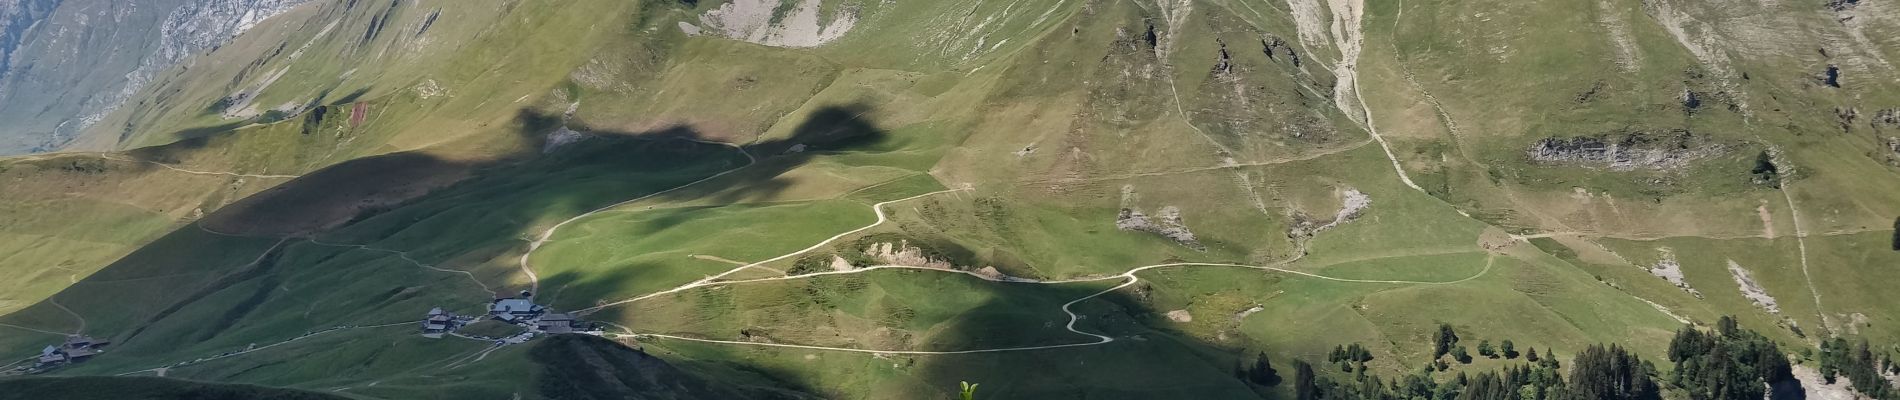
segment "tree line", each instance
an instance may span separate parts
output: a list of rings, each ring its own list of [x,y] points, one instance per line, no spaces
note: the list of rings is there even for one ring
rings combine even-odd
[[[1670,399],[1709,400],[1758,400],[1766,397],[1770,386],[1793,381],[1791,360],[1774,341],[1755,331],[1741,328],[1733,318],[1724,316],[1708,331],[1685,325],[1677,331],[1668,348],[1667,358],[1676,368],[1666,373],[1630,350],[1614,345],[1591,345],[1572,358],[1567,375],[1553,350],[1540,354],[1533,347],[1518,355],[1514,343],[1506,339],[1493,347],[1488,339],[1478,343],[1479,354],[1488,358],[1525,361],[1496,370],[1445,376],[1447,358],[1462,364],[1472,360],[1452,326],[1442,324],[1435,335],[1432,362],[1405,376],[1389,380],[1369,371],[1364,365],[1374,357],[1366,347],[1356,344],[1335,347],[1326,360],[1339,366],[1339,373],[1322,373],[1304,360],[1294,360],[1292,384],[1296,400],[1661,400],[1667,392]],[[1855,346],[1839,338],[1823,342],[1819,360],[1820,371],[1830,384],[1839,376],[1846,376],[1863,395],[1880,400],[1900,400],[1900,396],[1881,373],[1900,374],[1900,368],[1884,353],[1876,354],[1864,340]],[[1258,385],[1273,386],[1282,382],[1263,352],[1252,365],[1236,367],[1236,376]]]
[[[1758,400],[1763,398],[1765,387],[1793,379],[1790,361],[1777,344],[1757,332],[1738,328],[1733,318],[1723,316],[1717,323],[1713,332],[1706,332],[1687,326],[1678,330],[1669,347],[1668,358],[1677,365],[1669,377],[1670,384],[1685,391],[1690,399]]]
[[[1823,341],[1818,359],[1819,371],[1825,381],[1830,384],[1835,383],[1838,377],[1844,375],[1852,382],[1855,390],[1871,398],[1882,400],[1900,400],[1899,395],[1880,372],[1884,371],[1893,374],[1900,374],[1900,365],[1895,365],[1887,354],[1883,353],[1877,356],[1872,352],[1867,341],[1863,339],[1850,346],[1848,339],[1838,338]]]
[[[1555,356],[1548,356],[1498,370],[1469,373],[1462,371],[1443,379],[1435,375],[1441,370],[1429,366],[1397,379],[1387,379],[1358,368],[1346,379],[1320,375],[1307,362],[1295,360],[1294,392],[1296,400],[1347,399],[1384,400],[1558,400],[1609,399],[1660,400],[1661,389],[1652,378],[1655,374],[1653,366],[1641,361],[1639,357],[1618,346],[1591,346],[1577,356],[1567,380],[1561,372],[1561,364]]]

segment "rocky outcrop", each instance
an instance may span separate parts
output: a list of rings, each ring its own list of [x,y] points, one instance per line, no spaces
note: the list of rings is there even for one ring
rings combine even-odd
[[[1280,60],[1279,54],[1285,54],[1287,62],[1292,63],[1294,67],[1300,66],[1300,54],[1298,50],[1294,50],[1292,45],[1287,44],[1286,40],[1282,40],[1277,36],[1268,35],[1265,39],[1260,39],[1260,51],[1267,54],[1267,59],[1274,60]]]
[[[1186,226],[1180,208],[1173,206],[1164,206],[1158,215],[1152,217],[1146,214],[1135,205],[1139,197],[1132,185],[1124,185],[1121,189],[1121,206],[1116,219],[1117,230],[1146,232],[1161,235],[1189,248],[1204,251],[1206,248]]]
[[[1646,269],[1652,274],[1693,295],[1699,299],[1704,296],[1687,282],[1681,266],[1672,251],[1668,249],[1659,249],[1660,259],[1652,266]]]
[[[1728,260],[1727,265],[1732,277],[1736,282],[1742,294],[1752,302],[1770,313],[1779,314],[1780,310],[1776,299],[1769,295],[1761,285],[1753,278],[1751,273],[1732,260]]]
[[[954,264],[950,261],[929,257],[922,248],[910,245],[909,241],[900,241],[895,243],[888,242],[874,243],[864,249],[864,254],[882,264],[921,267],[941,269],[956,269]]]
[[[1599,168],[1622,171],[1642,169],[1658,170],[1679,169],[1697,160],[1720,155],[1728,151],[1728,147],[1703,136],[1686,130],[1679,129],[1666,132],[1627,131],[1589,136],[1544,138],[1534,143],[1527,151],[1527,157],[1538,163]]]
[[[1685,112],[1692,114],[1700,108],[1703,103],[1695,91],[1685,89],[1682,93],[1680,100]]]
[[[1344,188],[1339,194],[1341,201],[1341,207],[1330,220],[1321,221],[1308,218],[1303,215],[1294,215],[1292,226],[1289,230],[1288,237],[1296,239],[1310,237],[1322,231],[1330,229],[1358,218],[1370,207],[1372,201],[1369,196],[1353,188]]]
[[[821,16],[821,0],[735,0],[703,14],[699,19],[703,29],[730,38],[769,46],[788,47],[816,47],[838,39],[853,28],[859,19],[855,9],[843,8],[828,16]],[[695,31],[702,30],[696,26]]]
[[[38,26],[59,4],[60,0],[0,0],[0,76],[6,75],[11,69],[12,55],[25,41],[28,32]],[[4,80],[0,80],[0,90],[4,90]]]
[[[1873,118],[1869,121],[1874,128],[1895,129],[1900,128],[1900,108],[1892,108],[1888,109],[1883,109],[1875,111]]]
[[[1167,206],[1162,208],[1157,216],[1151,217],[1134,208],[1122,208],[1117,217],[1116,225],[1119,230],[1147,232],[1157,234],[1170,239],[1184,246],[1197,250],[1205,250],[1206,248],[1185,225],[1179,208],[1174,206]]]
[[[1888,151],[1887,162],[1890,166],[1900,167],[1900,137],[1888,137],[1886,140],[1886,146]]]

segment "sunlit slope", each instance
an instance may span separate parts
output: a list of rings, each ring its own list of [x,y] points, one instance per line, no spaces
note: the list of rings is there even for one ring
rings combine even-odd
[[[1411,372],[1428,363],[1431,334],[1444,322],[1472,340],[1507,340],[1566,358],[1600,341],[1660,355],[1673,328],[1729,315],[1794,349],[1830,334],[1890,338],[1886,243],[1895,195],[1877,114],[1882,90],[1879,35],[1829,55],[1848,68],[1836,88],[1796,61],[1739,61],[1766,51],[1713,39],[1676,40],[1666,15],[1612,2],[1400,4],[1052,0],[916,2],[800,1],[513,3],[490,9],[423,2],[317,2],[234,42],[148,94],[149,104],[119,116],[132,127],[105,176],[181,176],[148,212],[33,218],[20,244],[105,242],[89,275],[29,270],[37,296],[2,317],[0,349],[24,356],[61,333],[80,331],[118,341],[109,355],[56,374],[148,374],[185,360],[165,376],[330,390],[386,399],[437,393],[560,396],[518,370],[538,368],[534,348],[455,338],[421,340],[411,324],[432,306],[473,313],[494,296],[534,289],[539,301],[607,324],[609,333],[694,374],[820,397],[949,397],[959,381],[978,382],[995,397],[1243,397],[1260,390],[1232,377],[1233,365],[1258,353],[1315,360],[1338,343],[1366,343],[1380,371]],[[1816,37],[1851,34],[1818,9],[1778,11]],[[32,160],[37,198],[53,198],[68,155]],[[142,237],[102,237],[87,226],[148,225]],[[230,185],[243,175],[276,177],[208,198],[199,186]],[[1593,143],[1629,144],[1627,156],[1595,157]],[[1834,104],[1863,104],[1843,133]],[[1732,51],[1725,67],[1692,43]],[[1718,11],[1688,3],[1672,9],[1695,17]],[[164,213],[207,201],[203,216]],[[1483,359],[1459,371],[1483,371],[1505,363]]]

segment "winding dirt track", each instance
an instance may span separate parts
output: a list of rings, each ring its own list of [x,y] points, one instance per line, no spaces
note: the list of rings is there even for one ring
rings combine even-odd
[[[338,327],[260,346],[251,347],[244,350],[222,354],[215,356],[184,362],[184,366],[194,364],[242,355],[302,340],[335,332],[359,329],[381,328],[408,325],[417,326],[423,321],[418,320],[375,325]],[[171,365],[127,372],[118,374],[115,376],[123,376],[169,369],[178,364]]]
[[[1102,345],[1116,341],[1113,337],[1079,330],[1074,326],[1082,317],[1071,309],[1076,304],[1129,286],[1141,281],[1136,274],[1151,269],[1174,267],[1223,267],[1255,269],[1290,274],[1319,279],[1351,283],[1441,285],[1462,283],[1484,276],[1493,266],[1496,259],[1489,256],[1483,269],[1469,277],[1451,281],[1438,282],[1397,280],[1370,280],[1332,277],[1277,267],[1219,263],[1197,263],[1191,262],[1159,264],[1140,267],[1118,275],[1104,277],[1046,281],[1012,280],[1001,280],[967,271],[892,265],[876,266],[846,271],[825,272],[796,276],[710,283],[697,283],[604,306],[619,305],[695,287],[701,287],[799,279],[829,275],[853,274],[885,269],[908,269],[965,274],[992,281],[1023,284],[1057,284],[1122,279],[1127,281],[1111,288],[1067,302],[1060,308],[1070,318],[1065,328],[1075,334],[1093,337],[1096,341],[1050,345],[946,351],[882,350],[719,340],[684,337],[672,335],[643,333],[627,333],[614,335],[623,338],[656,338],[711,343],[880,354],[947,355],[1023,351]]]
[[[87,321],[83,316],[60,303],[54,297],[48,297],[47,299],[48,303],[70,315],[76,320],[78,327],[70,334],[75,335],[83,335],[88,325]]]
[[[744,270],[782,260],[812,251],[820,248],[846,236],[867,230],[887,222],[888,216],[883,207],[889,204],[907,201],[937,194],[972,190],[967,188],[951,189],[922,194],[905,198],[877,203],[871,206],[876,216],[876,221],[868,225],[832,236],[809,247],[766,260],[743,265],[719,274],[711,276],[670,289],[624,300],[612,302],[578,310],[577,314],[585,315],[602,309],[662,295],[674,293],[704,286],[715,285],[716,280]],[[771,279],[791,279],[795,277],[768,278]]]
[[[629,204],[666,194],[725,176],[757,164],[758,159],[746,150],[743,146],[730,143],[681,138],[677,140],[684,140],[698,143],[722,145],[735,149],[747,158],[747,163],[689,183],[605,206],[564,220],[545,230],[534,240],[529,243],[529,248],[520,256],[519,261],[520,270],[529,278],[531,285],[531,292],[536,294],[540,293],[538,276],[534,272],[529,260],[534,251],[549,241],[556,231],[568,224],[587,217]]]
[[[471,272],[464,270],[440,268],[419,261],[411,257],[407,252],[373,247],[366,245],[324,242],[316,239],[306,239],[310,243],[323,246],[338,247],[346,247],[369,251],[393,254],[403,260],[421,268],[441,272],[461,274],[492,295],[499,294],[483,282]]]
[[[300,177],[296,175],[249,174],[213,171],[206,171],[187,169],[178,167],[163,163],[153,161],[115,157],[102,152],[99,156],[104,159],[124,162],[143,163],[154,165],[174,171],[190,174],[254,178],[271,179],[288,179]]]

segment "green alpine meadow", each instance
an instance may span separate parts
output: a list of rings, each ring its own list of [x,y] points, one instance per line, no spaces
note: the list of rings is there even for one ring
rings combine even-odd
[[[0,399],[673,399],[1900,400],[1900,126],[1900,1],[1865,0],[0,0]]]

